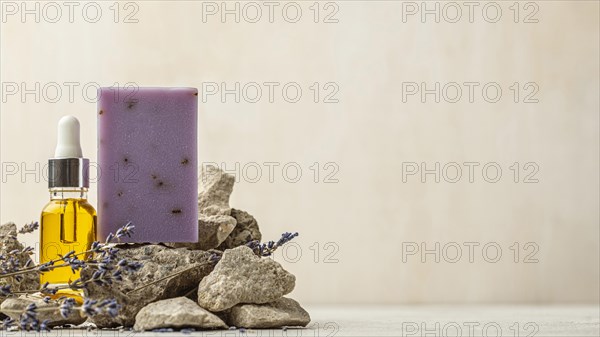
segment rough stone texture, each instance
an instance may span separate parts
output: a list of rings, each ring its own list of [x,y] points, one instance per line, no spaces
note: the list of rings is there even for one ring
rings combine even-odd
[[[250,241],[256,240],[260,241],[262,237],[257,221],[252,215],[244,211],[235,209],[231,209],[231,216],[238,222],[231,233],[221,244],[217,249],[224,251],[226,249],[231,249],[239,246],[244,245]]]
[[[217,248],[230,234],[236,226],[236,219],[230,215],[232,211],[229,205],[229,199],[233,189],[235,177],[214,166],[204,166],[202,169],[200,190],[198,198],[199,211],[198,230],[198,242],[194,243],[165,243],[166,246],[178,248],[183,247],[194,250],[207,250]]]
[[[203,166],[201,174],[199,197],[198,203],[199,207],[199,213],[207,215],[230,215],[231,209],[229,205],[229,198],[232,192],[235,180],[234,176],[226,173],[217,167],[213,166]]]
[[[277,328],[285,326],[306,326],[310,321],[310,317],[307,311],[302,308],[298,302],[292,299],[284,297],[276,301],[265,304],[239,304],[230,309],[228,321],[229,324],[237,327],[252,328]]]
[[[57,326],[61,326],[69,324],[76,325],[83,323],[86,319],[79,310],[72,310],[70,314],[67,318],[62,317],[58,308],[61,306],[56,302],[45,303],[41,298],[26,297],[22,296],[18,298],[9,298],[4,301],[0,307],[0,311],[9,316],[18,322],[21,315],[29,304],[35,303],[37,307],[38,317],[39,321],[50,320],[49,327]],[[47,308],[51,308],[54,310],[47,310]]]
[[[194,250],[209,250],[218,247],[230,234],[236,226],[236,219],[227,215],[215,215],[209,216],[201,214],[199,216],[199,235],[198,242],[194,243],[166,243],[164,244],[170,247],[179,248],[183,247]]]
[[[15,223],[10,222],[0,226],[0,255],[5,255],[9,252],[15,250],[21,250],[25,247],[16,239],[17,233],[17,229]],[[31,273],[22,275],[23,279],[19,282],[14,278],[8,278],[0,279],[0,285],[4,285],[8,283],[12,284],[11,289],[13,291],[18,291],[38,289],[40,288],[39,279],[39,275],[35,273]],[[23,266],[32,260],[28,254],[17,254],[19,265]],[[0,304],[5,299],[0,296]]]
[[[260,304],[274,301],[291,292],[295,285],[295,276],[284,270],[279,263],[267,258],[261,258],[255,255],[249,247],[241,246],[224,252],[222,257],[212,273],[200,281],[198,292],[198,302],[202,308],[215,312],[222,311],[230,308],[239,303],[251,303]]]
[[[189,328],[204,329],[227,328],[227,326],[220,318],[200,307],[196,303],[189,299],[184,297],[168,299],[149,304],[140,310],[136,316],[134,330],[139,331],[143,331],[161,328]]]
[[[203,278],[211,272],[213,266],[207,262],[211,254],[204,251],[168,248],[160,245],[131,245],[119,247],[119,258],[125,258],[129,260],[142,262],[144,266],[136,272],[125,274],[122,282],[118,282],[109,287],[92,284],[88,285],[87,296],[98,300],[115,298],[122,306],[117,317],[112,318],[106,314],[97,315],[91,318],[91,321],[101,328],[124,326],[132,326],[135,321],[135,315],[146,305],[159,300],[181,296],[194,289]],[[195,265],[199,266],[194,269],[144,288],[138,291],[127,294],[133,289],[164,277],[186,269]],[[83,270],[83,276],[89,276],[91,272],[88,268]]]

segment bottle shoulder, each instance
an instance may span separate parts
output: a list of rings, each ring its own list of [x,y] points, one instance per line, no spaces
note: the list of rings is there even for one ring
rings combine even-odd
[[[42,209],[42,214],[47,213],[53,213],[57,210],[61,208],[61,204],[56,201],[58,200],[50,200],[50,201],[46,203],[46,204]]]
[[[42,210],[42,214],[47,213],[57,213],[66,212],[70,209],[76,209],[77,212],[82,212],[87,213],[91,215],[96,215],[96,211],[94,207],[89,203],[87,199],[54,199],[56,200],[51,200],[44,206]]]

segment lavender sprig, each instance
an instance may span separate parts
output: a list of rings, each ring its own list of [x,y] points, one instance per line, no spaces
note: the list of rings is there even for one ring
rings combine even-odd
[[[102,313],[106,313],[113,317],[117,316],[120,306],[115,299],[109,299],[101,301],[96,300],[92,299],[85,299],[83,304],[80,306],[76,306],[73,298],[67,298],[62,301],[60,308],[60,312],[62,317],[66,318],[75,310],[79,310],[87,317],[92,317]]]
[[[138,271],[143,265],[142,263],[129,261],[125,259],[122,259],[117,262],[113,259],[108,257],[103,259],[100,263],[91,266],[98,267],[89,278],[80,278],[71,283],[70,288],[77,289],[85,288],[86,285],[92,283],[99,285],[110,285],[114,282],[122,281],[122,276],[124,272],[129,273]]]
[[[9,284],[4,285],[0,286],[0,296],[7,296],[11,294],[11,285]]]
[[[257,240],[252,240],[245,245],[252,249],[255,254],[261,257],[266,257],[271,256],[276,249],[280,247],[289,242],[299,235],[297,232],[293,233],[285,232],[277,242],[271,241],[262,244]]]
[[[24,266],[21,266],[21,260],[25,254],[29,256],[33,254],[33,247],[25,247],[21,250],[15,249],[8,252],[4,255],[0,255],[0,278],[2,278],[2,274],[14,273],[20,270]],[[24,267],[30,267],[31,261],[30,259]]]
[[[38,229],[39,228],[39,224],[37,221],[26,224],[18,231],[18,234],[22,234],[31,233]]]
[[[87,284],[92,283],[103,285],[109,285],[116,281],[121,281],[123,272],[134,272],[140,269],[142,264],[138,262],[131,262],[124,259],[119,260],[117,254],[119,250],[114,245],[126,236],[131,237],[134,227],[130,222],[117,230],[116,234],[109,234],[104,243],[94,241],[89,250],[79,253],[72,251],[58,258],[39,265],[20,266],[17,254],[33,254],[33,249],[29,247],[19,250],[12,251],[5,257],[0,254],[0,278],[14,277],[18,282],[24,273],[44,273],[58,268],[69,267],[74,274],[88,266],[95,270],[90,279],[83,280],[80,278],[68,285],[48,289],[48,284],[43,285],[40,289],[17,291],[11,291],[10,287],[4,286],[0,287],[0,297],[7,297],[14,294],[24,294],[38,292],[48,295],[54,294],[61,289],[80,289],[85,288]],[[80,259],[81,255],[85,257]]]
[[[0,255],[0,279],[11,277],[19,281],[23,274],[30,273],[41,273],[64,267],[70,267],[73,273],[87,267],[95,269],[90,278],[86,279],[81,278],[68,285],[50,288],[48,282],[42,285],[40,289],[21,291],[11,291],[11,284],[0,285],[0,297],[7,297],[19,294],[38,292],[44,295],[55,295],[59,289],[79,289],[84,288],[90,283],[105,285],[122,280],[123,273],[135,272],[143,266],[141,263],[124,259],[118,259],[118,250],[115,246],[115,241],[119,243],[124,236],[132,237],[134,226],[128,223],[113,234],[109,234],[104,243],[93,242],[89,250],[79,253],[72,251],[58,258],[36,266],[31,264],[31,260],[24,266],[20,266],[19,254],[33,255],[33,250],[30,246],[20,250],[14,250],[4,255]],[[116,316],[121,306],[114,299],[99,301],[87,298],[81,306],[76,306],[75,299],[62,297],[59,301],[60,305],[58,309],[62,316],[66,318],[74,310],[78,310],[88,317],[102,313],[106,313],[112,317]],[[8,318],[2,322],[2,329],[20,326],[21,330],[48,331],[49,320],[40,321],[38,317],[39,311],[52,311],[58,308],[52,307],[38,308],[33,302],[22,312],[18,324],[14,319]],[[31,223],[22,228],[18,233],[30,233],[39,227],[37,223]],[[50,303],[51,298],[47,296],[42,299],[44,303]],[[17,240],[12,235],[10,239]],[[83,255],[83,259],[78,258]]]
[[[27,306],[25,310],[21,315],[19,323],[20,330],[29,331],[31,330],[40,332],[43,331],[49,331],[48,323],[51,321],[47,320],[40,322],[38,318],[38,310],[37,306],[33,303],[32,303]],[[14,324],[14,320],[12,320],[4,323],[4,327],[9,327]]]
[[[61,304],[59,308],[60,313],[63,318],[67,318],[71,313],[75,305],[75,300],[72,298],[66,298]]]
[[[8,328],[14,326],[15,322],[15,320],[10,317],[6,317],[2,322],[2,327],[4,328]]]
[[[58,300],[60,304],[58,309],[62,318],[67,318],[75,311],[80,311],[85,317],[91,317],[102,313],[106,313],[112,317],[116,317],[121,306],[113,299],[108,299],[101,301],[90,299],[86,299],[83,304],[78,306],[73,298],[66,298],[64,297]],[[40,322],[39,313],[46,311],[55,311],[56,307],[46,307],[38,308],[34,302],[27,306],[25,310],[21,313],[18,326],[21,330],[30,331],[50,331],[49,325],[50,320],[44,320]],[[2,327],[5,329],[16,326],[16,321],[8,316],[2,323]],[[44,298],[45,304],[51,301]]]

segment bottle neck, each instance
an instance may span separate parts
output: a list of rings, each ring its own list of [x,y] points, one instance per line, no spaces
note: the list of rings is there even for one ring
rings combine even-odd
[[[84,187],[55,187],[50,189],[50,199],[55,200],[76,199],[87,200],[87,193],[88,189]]]

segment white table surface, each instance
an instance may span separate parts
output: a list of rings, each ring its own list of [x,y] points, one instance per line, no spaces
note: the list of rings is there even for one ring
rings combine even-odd
[[[600,336],[600,308],[593,305],[579,306],[462,306],[445,305],[441,306],[336,307],[320,307],[310,308],[315,328],[319,331],[319,335],[303,334],[303,336],[326,336],[337,328],[336,336],[497,336]]]
[[[161,333],[149,332],[139,333],[130,331],[104,330],[87,331],[83,330],[54,330],[43,335],[56,336],[174,336],[267,336],[271,337],[283,336],[330,337],[339,336],[495,336],[600,336],[600,307],[596,305],[584,305],[535,306],[523,305],[481,306],[469,306],[440,305],[436,306],[305,306],[311,315],[312,321],[306,329],[262,330],[198,331],[186,334],[179,332]],[[0,332],[0,336],[28,336],[19,332]]]

